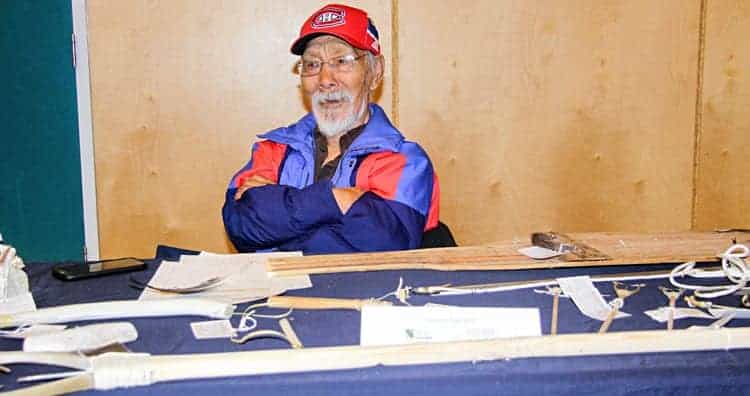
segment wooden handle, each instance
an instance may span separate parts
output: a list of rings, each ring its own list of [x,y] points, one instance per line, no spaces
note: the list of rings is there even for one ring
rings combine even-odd
[[[392,305],[390,302],[369,300],[351,299],[323,298],[284,296],[270,296],[267,301],[268,307],[281,308],[306,309],[342,309],[361,310],[362,306],[371,304],[384,305]]]

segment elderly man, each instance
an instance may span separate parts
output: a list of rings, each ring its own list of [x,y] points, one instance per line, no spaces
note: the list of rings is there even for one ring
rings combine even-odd
[[[301,56],[298,66],[302,88],[312,105],[312,112],[290,126],[276,129],[259,136],[262,140],[254,145],[250,161],[230,181],[223,210],[225,229],[237,249],[242,252],[271,249],[300,250],[307,254],[413,249],[420,246],[424,232],[438,226],[439,189],[436,175],[427,155],[419,145],[405,140],[403,136],[390,122],[381,107],[370,102],[372,94],[383,79],[384,63],[376,28],[363,10],[341,5],[329,5],[315,12],[302,26],[299,37],[292,45],[291,53]]]

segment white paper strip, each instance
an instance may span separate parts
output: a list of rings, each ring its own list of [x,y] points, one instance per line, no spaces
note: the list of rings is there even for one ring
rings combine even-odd
[[[360,344],[364,346],[408,344],[415,343],[489,339],[511,337],[541,335],[541,327],[538,308],[496,308],[474,307],[402,307],[365,305],[362,310]]]
[[[536,246],[527,247],[518,249],[517,251],[522,254],[533,259],[542,260],[560,256],[565,253],[541,247]]]
[[[674,319],[693,318],[713,319],[714,317],[698,309],[690,308],[675,308],[674,313]],[[661,323],[668,322],[670,307],[661,307],[657,309],[645,311],[644,313],[654,320]]]
[[[588,317],[599,320],[604,321],[612,309],[605,301],[599,292],[594,286],[589,276],[577,276],[557,279],[559,285],[566,296],[570,297],[581,312]],[[615,318],[621,318],[628,317],[631,315],[619,310]]]
[[[99,349],[117,343],[124,344],[136,340],[138,336],[138,332],[132,324],[128,322],[114,322],[77,327],[66,330],[40,335],[28,336],[24,341],[23,346],[23,350],[29,352],[64,352],[87,351]]]
[[[194,322],[190,324],[193,335],[197,339],[229,338],[233,337],[235,335],[235,331],[228,320],[216,320],[212,321]]]
[[[165,289],[177,289],[191,287],[210,279],[221,279],[220,283],[216,286],[197,293],[187,294],[166,293],[146,288],[138,299],[143,300],[152,300],[178,298],[204,298],[234,304],[251,301],[282,293],[287,290],[312,287],[309,277],[305,275],[285,278],[268,278],[266,267],[267,258],[300,256],[301,252],[282,252],[243,254],[218,254],[202,252],[199,256],[182,255],[180,262],[163,261],[149,283],[149,285]]]

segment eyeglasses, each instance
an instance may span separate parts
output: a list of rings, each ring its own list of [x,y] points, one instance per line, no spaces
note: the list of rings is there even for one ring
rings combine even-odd
[[[356,61],[365,56],[367,54],[362,54],[357,56],[354,54],[348,54],[343,56],[333,58],[327,61],[324,61],[316,59],[308,59],[310,60],[302,59],[297,64],[297,72],[303,77],[308,77],[318,75],[322,70],[324,64],[328,64],[334,71],[346,73],[351,72]]]

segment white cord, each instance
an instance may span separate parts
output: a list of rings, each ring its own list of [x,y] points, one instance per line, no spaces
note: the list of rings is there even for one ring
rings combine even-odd
[[[383,301],[386,297],[394,296],[397,300],[405,305],[410,306],[411,304],[407,301],[411,294],[410,287],[404,287],[403,277],[399,277],[399,282],[395,290],[385,294],[382,296],[374,299],[374,301]]]
[[[670,274],[669,279],[671,284],[676,287],[694,291],[696,297],[709,299],[729,295],[745,288],[750,278],[750,269],[744,261],[750,254],[750,250],[747,245],[736,244],[727,249],[721,256],[722,272],[733,284],[719,285],[715,286],[691,285],[677,281],[675,278],[687,275],[700,278],[709,277],[714,277],[716,271],[702,271],[694,268],[696,262],[687,262],[674,268]]]
[[[244,332],[250,331],[256,328],[258,323],[255,318],[259,318],[280,319],[288,317],[293,311],[292,307],[284,313],[275,315],[261,314],[257,314],[256,311],[259,308],[268,306],[268,303],[259,303],[248,306],[242,313],[235,312],[234,315],[240,315],[241,319],[237,328],[234,329],[235,331]],[[247,325],[248,320],[251,324]]]

